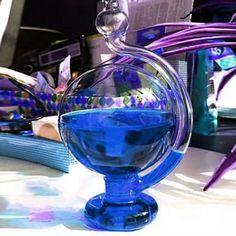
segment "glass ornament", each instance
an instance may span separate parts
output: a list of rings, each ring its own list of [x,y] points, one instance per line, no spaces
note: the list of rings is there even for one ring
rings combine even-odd
[[[162,58],[154,53],[143,48],[126,44],[123,40],[128,27],[128,16],[120,10],[117,1],[104,1],[104,10],[97,16],[96,25],[99,32],[104,35],[109,48],[118,55],[136,58],[151,65],[158,71],[157,76],[139,67],[128,64],[116,64],[104,65],[90,70],[71,83],[62,98],[59,115],[59,128],[62,139],[72,156],[89,169],[103,175],[105,183],[105,192],[98,195],[89,200],[85,207],[85,216],[95,227],[115,231],[130,231],[140,229],[153,220],[157,214],[158,208],[156,201],[143,191],[165,178],[177,165],[181,161],[188,146],[192,127],[192,112],[190,100],[183,82],[173,68]]]

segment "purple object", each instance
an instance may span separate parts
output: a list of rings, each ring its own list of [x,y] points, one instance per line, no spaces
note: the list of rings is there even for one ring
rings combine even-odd
[[[234,75],[235,77],[236,72],[236,68],[234,68],[231,70],[225,75],[224,76],[222,79],[222,80],[219,85],[216,96],[217,101],[221,92],[225,86],[233,77]]]
[[[15,91],[19,91],[20,89],[11,82],[8,80],[10,79],[0,78],[0,90],[8,90]]]
[[[175,27],[173,26],[180,27],[183,29],[166,34],[162,37],[158,37],[147,41],[150,43],[145,46],[148,50],[156,51],[160,49],[164,49],[161,54],[164,57],[166,57],[197,50],[202,49],[220,47],[231,47],[236,45],[235,41],[236,37],[236,23],[210,23],[206,24],[198,23],[191,23],[185,24],[182,22],[176,22],[174,23],[170,23],[158,24],[154,27]],[[132,63],[133,59],[131,58],[124,57],[120,58],[116,58],[116,63]],[[231,41],[224,42],[226,39]]]
[[[236,168],[236,143],[233,148],[229,154],[225,156],[219,165],[214,172],[212,176],[209,180],[208,182],[203,189],[205,191],[206,191],[215,183],[226,173],[231,170],[235,168]]]

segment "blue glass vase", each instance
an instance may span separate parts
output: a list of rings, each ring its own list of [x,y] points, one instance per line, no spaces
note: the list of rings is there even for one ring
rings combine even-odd
[[[171,172],[181,160],[188,144],[189,130],[186,125],[181,127],[182,122],[177,111],[177,102],[171,90],[157,77],[141,68],[130,65],[119,65],[114,64],[99,67],[91,70],[82,75],[70,85],[62,98],[59,119],[59,128],[62,139],[70,152],[77,160],[90,169],[104,175],[106,189],[105,193],[99,194],[88,201],[85,207],[85,216],[96,227],[109,230],[120,231],[129,231],[139,229],[152,221],[157,214],[158,208],[156,201],[150,196],[141,191],[157,183]],[[141,176],[141,171],[153,169],[148,174]],[[185,121],[188,116],[184,116]]]
[[[85,216],[95,227],[115,231],[130,231],[140,229],[153,220],[157,214],[158,208],[156,201],[150,196],[142,192],[165,178],[177,165],[181,161],[188,146],[192,127],[192,110],[190,100],[182,80],[169,63],[153,52],[140,47],[129,45],[123,41],[129,24],[127,15],[119,9],[119,1],[113,0],[104,0],[104,10],[96,17],[96,26],[98,30],[104,37],[109,48],[118,55],[138,59],[150,65],[158,72],[157,76],[130,64],[118,64],[106,65],[95,68],[83,74],[70,85],[62,97],[59,115],[59,128],[62,139],[70,152],[76,159],[88,168],[103,175],[105,182],[105,192],[94,197],[88,201],[85,207]]]

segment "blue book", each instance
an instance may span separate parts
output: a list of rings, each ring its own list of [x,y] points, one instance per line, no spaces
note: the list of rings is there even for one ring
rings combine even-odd
[[[64,147],[63,143],[49,140],[33,136],[25,136],[17,134],[8,133],[0,132],[0,156],[11,157],[20,159],[40,164],[65,172],[69,172],[69,168],[71,163],[75,161],[69,154],[65,147]]]

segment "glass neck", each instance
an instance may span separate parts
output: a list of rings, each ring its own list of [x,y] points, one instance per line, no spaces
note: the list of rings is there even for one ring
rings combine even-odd
[[[102,10],[115,10],[119,8],[119,4],[117,0],[103,0],[104,9]]]

